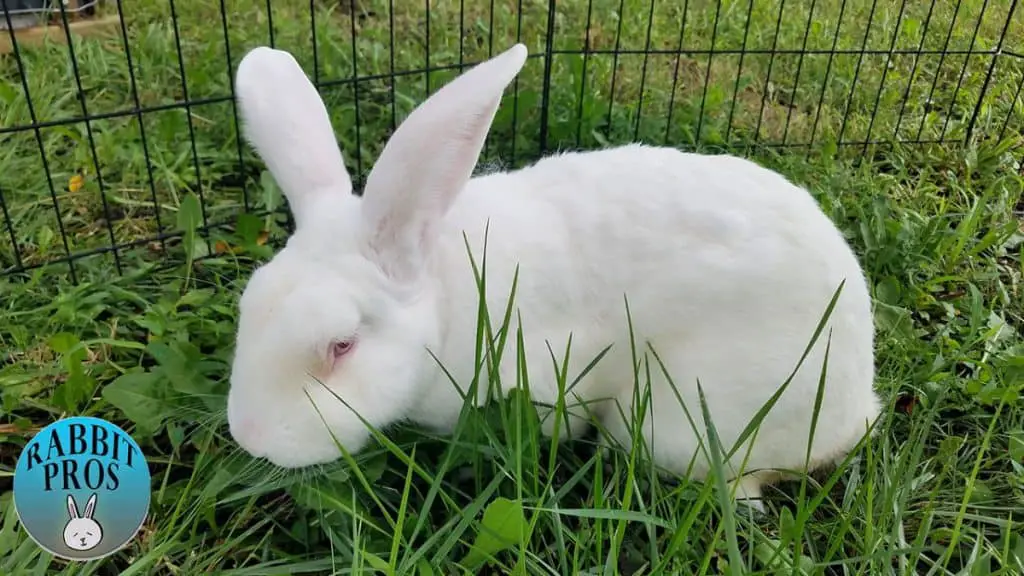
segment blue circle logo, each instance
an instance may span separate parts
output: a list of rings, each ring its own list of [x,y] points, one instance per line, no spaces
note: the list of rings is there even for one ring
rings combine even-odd
[[[44,549],[58,557],[70,560],[92,560],[107,556],[122,548],[136,536],[147,515],[150,503],[151,476],[147,463],[136,441],[115,424],[93,417],[72,417],[50,424],[33,437],[19,457],[14,476],[14,503],[19,520],[31,538]]]

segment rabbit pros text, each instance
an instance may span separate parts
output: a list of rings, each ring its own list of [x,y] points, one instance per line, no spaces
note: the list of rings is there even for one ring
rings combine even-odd
[[[94,490],[104,487],[109,490],[117,490],[119,483],[118,472],[121,466],[132,467],[140,458],[135,447],[122,435],[99,426],[74,423],[63,430],[55,426],[48,434],[49,438],[32,444],[29,448],[27,470],[42,466],[44,473],[45,491],[58,490],[80,490],[84,488]]]

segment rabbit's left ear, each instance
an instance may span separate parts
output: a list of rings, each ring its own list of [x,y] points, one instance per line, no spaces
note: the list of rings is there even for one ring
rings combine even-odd
[[[323,212],[317,206],[319,199],[327,195],[351,195],[352,185],[325,106],[316,89],[290,52],[264,47],[257,47],[248,52],[239,63],[235,80],[236,97],[244,135],[267,166],[286,198],[295,217],[297,228]]]
[[[95,510],[95,506],[97,501],[97,496],[94,492],[90,497],[87,502],[84,513],[84,518],[92,518]]]
[[[67,505],[69,514],[71,519],[75,519],[79,517],[76,504],[72,495],[68,493],[67,498]]]
[[[431,250],[439,222],[472,175],[489,129],[499,106],[503,92],[525,64],[528,49],[522,44],[518,44],[498,55],[474,67],[441,88],[410,114],[397,129],[388,142],[368,177],[362,202],[363,218],[369,255],[388,275],[397,280],[411,280],[416,276]]]

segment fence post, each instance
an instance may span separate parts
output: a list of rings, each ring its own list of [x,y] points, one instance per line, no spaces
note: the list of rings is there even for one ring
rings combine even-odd
[[[8,210],[6,200],[4,199],[3,190],[0,188],[0,211],[4,219],[5,226],[7,230],[13,250],[15,265],[13,272],[22,272],[24,268],[16,235],[13,227],[13,223]]]
[[[547,27],[545,43],[545,52],[544,57],[545,61],[542,91],[540,129],[539,139],[540,143],[540,153],[543,154],[547,152],[549,105],[550,87],[552,68],[553,37],[554,33],[556,0],[549,0],[548,4]]]
[[[1005,39],[1012,19],[1017,7],[1018,0],[1012,0],[1009,10],[996,47],[992,54],[991,58],[978,98],[967,127],[965,135],[964,144],[969,144],[972,137],[976,122],[989,87],[991,78],[993,74],[996,62],[1002,53],[1003,45]]]

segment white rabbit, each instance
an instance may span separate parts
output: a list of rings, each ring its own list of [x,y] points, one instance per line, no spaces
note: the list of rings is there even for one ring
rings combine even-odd
[[[593,152],[559,154],[517,171],[470,178],[504,90],[527,61],[526,46],[519,44],[446,84],[409,115],[391,137],[368,178],[362,198],[355,195],[322,100],[291,54],[260,46],[247,54],[238,67],[236,85],[245,134],[279,184],[295,217],[297,229],[277,256],[254,272],[243,293],[227,408],[231,436],[248,452],[283,467],[302,467],[340,458],[339,444],[354,454],[371,438],[366,422],[379,429],[403,420],[450,432],[463,403],[445,370],[464,391],[474,376],[479,295],[465,240],[478,264],[486,257],[487,305],[495,324],[503,317],[518,266],[514,324],[520,319],[533,401],[555,406],[558,394],[551,350],[561,355],[571,334],[569,381],[609,345],[611,349],[565,401],[573,415],[571,437],[584,433],[588,408],[618,443],[631,446],[630,430],[620,415],[632,413],[635,382],[626,305],[639,352],[652,344],[694,421],[692,425],[657,363],[651,364],[651,400],[642,435],[660,468],[684,475],[695,455],[691,478],[706,478],[710,468],[699,444],[706,434],[696,387],[699,379],[722,444],[727,450],[797,365],[836,290],[846,281],[824,333],[759,429],[745,470],[804,468],[809,431],[826,345],[830,345],[826,385],[809,461],[814,467],[834,461],[862,438],[881,409],[873,388],[873,322],[869,292],[857,259],[838,230],[805,190],[748,160],[730,156],[709,156],[635,144]],[[763,471],[730,478],[744,498],[759,499],[761,486],[778,475]],[[505,391],[517,385],[514,327],[499,374]],[[746,444],[727,463],[736,471],[747,455]],[[555,419],[543,412],[545,433],[552,434]],[[581,407],[583,401],[617,400]]]
[[[97,494],[92,494],[89,498],[85,508],[84,515],[79,516],[76,504],[72,495],[68,493],[67,501],[69,520],[63,531],[64,541],[69,548],[79,551],[86,551],[96,547],[102,540],[103,534],[101,525],[93,518],[97,501]]]

